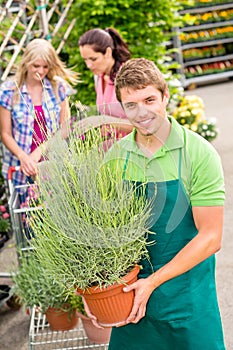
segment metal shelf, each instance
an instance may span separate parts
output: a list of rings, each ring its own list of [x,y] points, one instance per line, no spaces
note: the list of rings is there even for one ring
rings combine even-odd
[[[180,11],[181,14],[185,14],[187,13],[192,14],[196,14],[210,12],[218,10],[222,10],[230,8],[233,8],[233,2],[229,2],[229,3],[218,4],[207,6],[191,8],[188,8]]]
[[[233,54],[227,48],[226,54],[224,55],[214,57],[193,59],[185,61],[183,54],[184,50],[214,46],[221,44],[221,45],[225,45],[233,43],[233,37],[213,38],[206,38],[202,41],[190,42],[189,43],[181,42],[180,37],[180,32],[191,32],[193,31],[213,29],[218,27],[222,28],[233,24],[233,20],[228,20],[230,21],[225,21],[209,23],[197,25],[187,26],[183,28],[174,28],[174,33],[176,33],[173,38],[173,47],[177,50],[174,54],[175,59],[179,63],[180,67],[177,72],[181,77],[181,83],[185,88],[191,84],[201,84],[215,81],[229,78],[233,76],[233,70],[219,73],[218,72],[211,74],[205,74],[197,76],[191,78],[187,78],[183,70],[187,67],[230,60],[233,59]],[[181,10],[179,14],[198,14],[220,10],[225,10],[233,8],[233,1],[220,4],[216,4],[207,6],[199,7],[198,6]]]
[[[232,77],[233,77],[233,70],[231,71],[223,72],[219,73],[209,74],[204,75],[190,78],[183,78],[182,83],[182,85],[186,88],[192,84],[200,84],[222,80]]]
[[[192,66],[197,65],[209,63],[220,62],[220,61],[224,61],[228,60],[233,59],[233,54],[231,54],[229,55],[221,56],[198,59],[190,61],[184,61],[184,67]]]
[[[182,51],[187,49],[194,48],[198,48],[208,46],[212,46],[220,44],[224,44],[233,42],[233,37],[229,38],[225,38],[210,40],[198,42],[193,42],[189,44],[185,44],[180,47],[182,50]]]
[[[190,32],[194,31],[210,29],[215,28],[223,27],[231,25],[233,25],[233,20],[231,20],[227,21],[206,23],[205,25],[205,23],[198,25],[195,26],[195,25],[184,27],[182,27],[182,32]]]

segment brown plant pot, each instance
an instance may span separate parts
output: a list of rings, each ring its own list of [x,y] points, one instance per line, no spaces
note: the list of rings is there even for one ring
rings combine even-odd
[[[46,318],[50,326],[51,330],[56,331],[64,331],[69,330],[75,328],[78,323],[79,318],[77,317],[76,310],[66,311],[62,310],[64,309],[54,308],[51,307],[45,312]]]
[[[97,321],[101,326],[106,327],[118,326],[121,324],[123,324],[128,317],[131,311],[133,305],[134,297],[134,291],[127,292],[123,292],[123,289],[126,283],[128,285],[135,282],[140,269],[137,264],[134,269],[122,279],[125,282],[121,284],[115,284],[106,288],[99,289],[101,288],[94,286],[84,290],[77,288],[77,292],[82,295],[83,295],[91,313],[97,317]]]
[[[85,331],[86,335],[91,342],[99,344],[108,344],[109,342],[112,328],[108,327],[109,328],[97,328],[88,317],[78,312],[77,313],[77,314],[82,321],[83,327]]]

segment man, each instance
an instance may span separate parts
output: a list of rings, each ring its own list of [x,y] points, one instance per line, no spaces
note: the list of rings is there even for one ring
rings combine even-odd
[[[124,288],[125,292],[135,290],[134,305],[125,325],[112,330],[109,350],[199,350],[221,350],[225,349],[215,286],[215,253],[220,249],[222,236],[224,195],[224,180],[220,158],[212,146],[197,134],[181,126],[172,118],[167,116],[166,108],[169,100],[169,91],[163,76],[153,62],[142,58],[130,60],[124,64],[117,76],[115,83],[116,94],[124,109],[128,119],[135,128],[132,133],[116,143],[106,155],[105,165],[110,167],[112,173],[118,166],[122,171],[122,178],[126,180],[147,183],[149,196],[156,195],[153,201],[153,209],[151,221],[151,230],[157,234],[151,238],[157,242],[149,247],[150,263],[142,261],[143,268],[136,282]]]

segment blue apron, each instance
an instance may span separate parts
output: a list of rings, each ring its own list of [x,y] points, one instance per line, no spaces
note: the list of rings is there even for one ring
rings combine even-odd
[[[152,293],[147,305],[146,316],[136,324],[130,324],[117,328],[113,328],[109,346],[109,350],[225,350],[221,321],[216,293],[215,276],[215,256],[212,255],[189,271],[164,283]],[[169,181],[154,183],[150,181],[147,185],[147,198],[153,198],[153,203],[151,229],[157,235],[151,235],[148,240],[156,240],[155,244],[148,247],[151,265],[144,259],[141,264],[143,267],[138,278],[145,278],[171,260],[197,233],[190,204],[181,180],[181,150],[180,152],[178,171],[178,179]],[[126,160],[124,172],[127,166],[129,153]]]

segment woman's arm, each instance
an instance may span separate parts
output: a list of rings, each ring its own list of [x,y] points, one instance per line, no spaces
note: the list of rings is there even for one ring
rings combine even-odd
[[[114,127],[114,128],[118,128],[122,130],[122,128],[125,128],[125,130],[131,130],[132,132],[133,127],[131,123],[126,119],[123,119],[106,115],[98,115],[96,116],[91,116],[80,120],[76,122],[76,125],[79,130],[80,128],[80,132],[85,132],[93,128],[96,128],[105,125],[110,125]]]
[[[25,175],[30,176],[30,175],[34,175],[36,171],[36,165],[34,160],[29,157],[29,155],[20,148],[17,143],[13,137],[12,133],[11,116],[11,112],[1,106],[0,107],[0,125],[1,139],[6,148],[19,159],[21,168]]]
[[[68,98],[66,98],[61,102],[60,107],[61,107],[60,114],[60,120],[59,124],[62,125],[66,120],[70,118],[70,111]]]

